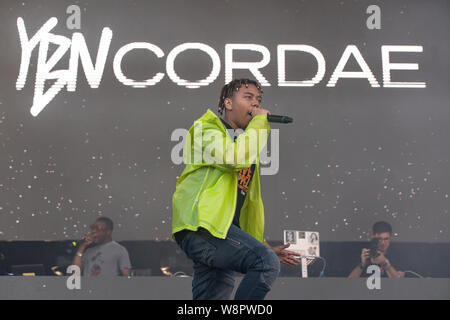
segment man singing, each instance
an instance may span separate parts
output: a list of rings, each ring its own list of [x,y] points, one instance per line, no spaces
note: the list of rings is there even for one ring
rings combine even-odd
[[[193,299],[229,299],[234,287],[234,273],[239,272],[245,275],[235,295],[235,299],[264,299],[279,273],[280,262],[291,265],[298,265],[300,261],[292,256],[299,255],[286,249],[290,244],[273,248],[263,239],[264,227],[264,209],[261,197],[259,170],[259,154],[266,144],[270,128],[267,117],[270,112],[261,107],[262,91],[258,82],[247,79],[238,79],[230,82],[222,88],[219,103],[219,113],[224,118],[219,118],[209,109],[201,118],[196,121],[189,131],[184,149],[185,168],[177,183],[173,199],[172,235],[181,248],[194,263],[194,276],[192,285]]]

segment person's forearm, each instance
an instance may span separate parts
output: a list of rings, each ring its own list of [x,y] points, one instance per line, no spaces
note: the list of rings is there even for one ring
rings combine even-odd
[[[210,150],[214,150],[214,155],[209,152],[203,152],[200,156],[206,157],[205,159],[201,158],[203,162],[222,168],[232,169],[236,171],[250,167],[255,161],[266,145],[270,131],[270,126],[265,115],[257,115],[251,121],[243,133],[238,136],[234,142],[227,137],[227,135],[218,129],[204,130],[202,135],[198,138],[194,136],[194,145],[188,153],[190,157],[189,161],[195,160],[196,156],[195,154],[196,150],[202,151]],[[201,132],[202,128],[194,129]],[[198,126],[202,124],[194,124]]]
[[[361,277],[361,275],[363,271],[360,266],[357,266],[351,273],[348,278],[357,278]]]
[[[82,261],[81,257],[77,256],[75,256],[73,260],[72,265],[75,265],[81,268],[82,262]]]
[[[392,265],[388,264],[385,268],[387,274],[389,278],[401,278],[402,276],[402,274],[395,269]]]
[[[84,253],[86,249],[86,247],[85,245],[81,245],[78,250],[73,260],[72,265],[76,265],[77,266],[81,269],[83,268],[83,265],[82,256]]]

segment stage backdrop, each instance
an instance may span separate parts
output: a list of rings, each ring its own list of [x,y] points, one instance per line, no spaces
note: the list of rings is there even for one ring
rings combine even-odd
[[[450,221],[449,136],[450,5],[448,1],[299,1],[234,0],[220,1],[118,1],[2,0],[0,8],[0,240],[55,240],[80,238],[98,216],[109,216],[116,222],[115,236],[117,240],[168,240],[171,232],[171,198],[183,167],[179,162],[180,134],[209,108],[216,113],[220,89],[230,78],[252,77],[263,84],[264,95],[263,106],[275,114],[287,114],[295,119],[292,125],[272,125],[274,133],[271,153],[261,182],[266,214],[266,237],[280,241],[284,229],[320,231],[321,241],[365,241],[374,221],[385,220],[394,225],[394,240],[412,242],[448,242]]]

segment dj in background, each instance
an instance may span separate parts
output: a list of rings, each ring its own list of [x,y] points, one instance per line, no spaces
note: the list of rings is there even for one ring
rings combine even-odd
[[[101,217],[94,222],[90,227],[91,233],[85,236],[77,252],[72,264],[81,268],[83,276],[130,276],[131,272],[131,265],[128,252],[123,246],[112,240],[112,234],[114,225],[112,220],[105,217]]]

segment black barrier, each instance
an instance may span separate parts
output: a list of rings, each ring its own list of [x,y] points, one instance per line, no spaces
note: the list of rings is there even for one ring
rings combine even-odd
[[[57,267],[63,274],[72,261],[77,249],[73,241],[49,242],[30,241],[26,242],[0,242],[0,251],[3,255],[4,259],[0,261],[0,269],[3,275],[10,273],[12,265],[26,265],[41,264],[45,266],[46,275],[56,275],[52,267]],[[174,242],[136,241],[119,242],[128,250],[135,276],[164,276],[163,269],[173,275],[193,275],[192,263]],[[401,271],[411,271],[423,277],[442,278],[450,278],[450,244],[402,243],[394,243],[390,249],[390,255],[394,258],[391,263]],[[353,268],[359,264],[361,249],[365,247],[367,243],[359,242],[324,242],[321,246],[321,254],[327,263],[322,277],[347,277]],[[301,268],[281,265],[280,277],[301,277]],[[322,276],[323,261],[318,260],[308,267],[310,277],[317,278]],[[408,273],[406,277],[418,277],[412,273]]]

